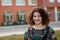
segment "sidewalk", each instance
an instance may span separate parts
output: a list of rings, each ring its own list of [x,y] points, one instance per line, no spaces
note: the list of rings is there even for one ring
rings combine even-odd
[[[60,30],[60,22],[50,22],[49,26],[53,28],[55,30]]]
[[[0,37],[7,36],[15,34],[24,34],[24,32],[28,29],[28,25],[17,25],[13,26],[10,26],[0,27]]]

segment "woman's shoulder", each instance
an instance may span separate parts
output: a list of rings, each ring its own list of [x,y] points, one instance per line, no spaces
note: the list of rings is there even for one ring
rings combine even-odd
[[[24,32],[28,32],[32,30],[33,30],[32,26],[29,26],[27,30]]]
[[[49,30],[49,32],[54,32],[54,29],[50,26],[48,26]]]

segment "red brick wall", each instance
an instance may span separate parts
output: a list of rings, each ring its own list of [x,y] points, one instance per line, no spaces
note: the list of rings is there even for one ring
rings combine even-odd
[[[24,6],[16,6],[16,2],[13,0],[11,1],[13,1],[12,5],[13,4],[12,6],[1,6],[2,1],[1,3],[2,0],[0,2],[0,24],[3,23],[3,11],[12,11],[14,15],[13,17],[14,21],[17,21],[17,16],[16,15],[18,10],[25,10],[27,15],[25,16],[29,16],[28,15],[32,8],[33,10],[33,7],[38,7],[36,6],[29,6],[28,4],[28,0],[24,1],[26,2],[26,5]]]
[[[3,21],[3,11],[12,11],[14,15],[13,17],[14,21],[17,21],[17,16],[16,15],[18,10],[26,10],[26,16],[28,16],[30,11],[34,8],[37,7],[43,7],[44,6],[43,1],[45,1],[45,6],[49,8],[50,9],[52,13],[51,14],[51,18],[50,16],[51,21],[54,21],[55,19],[54,8],[55,6],[60,7],[60,3],[57,2],[57,0],[54,1],[54,3],[50,3],[49,0],[37,0],[37,6],[29,6],[28,4],[28,0],[24,1],[26,2],[26,5],[24,6],[16,6],[16,4],[15,0],[11,0],[13,1],[12,5],[13,4],[12,6],[1,6],[1,1],[3,0],[0,0],[0,25]]]

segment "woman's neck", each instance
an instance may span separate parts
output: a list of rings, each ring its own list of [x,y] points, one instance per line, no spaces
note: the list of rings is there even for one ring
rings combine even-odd
[[[47,26],[40,24],[36,24],[32,26],[34,27],[32,28],[39,29],[43,29]]]
[[[41,27],[45,25],[40,24],[36,24],[33,26],[37,27]]]

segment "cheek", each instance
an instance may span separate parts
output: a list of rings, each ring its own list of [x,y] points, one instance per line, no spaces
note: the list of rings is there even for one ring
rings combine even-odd
[[[35,20],[35,17],[33,17],[33,20]]]
[[[40,18],[40,21],[42,21],[42,18]]]
[[[41,16],[39,19],[42,20]]]

